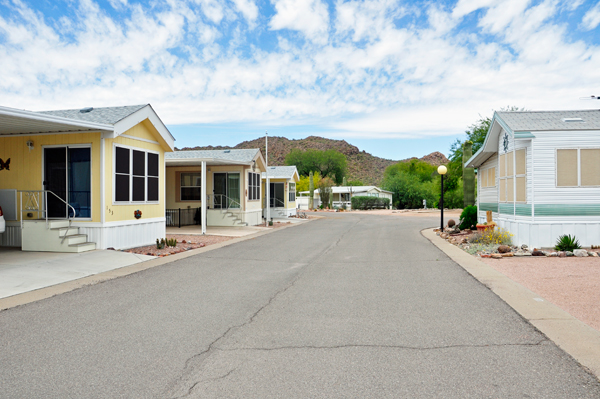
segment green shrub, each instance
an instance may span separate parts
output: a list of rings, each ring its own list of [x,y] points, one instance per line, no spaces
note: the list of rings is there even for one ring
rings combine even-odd
[[[357,197],[352,197],[351,202],[352,209],[358,209],[362,210],[367,209],[385,209],[389,208],[390,202],[389,198],[383,198],[367,196],[355,196]]]
[[[581,247],[579,242],[573,234],[573,236],[567,235],[561,235],[558,239],[556,243],[555,248],[557,251],[572,251],[575,249],[580,249]]]
[[[468,206],[464,208],[460,216],[459,228],[462,230],[471,228],[477,224],[477,208],[476,204],[471,206]]]

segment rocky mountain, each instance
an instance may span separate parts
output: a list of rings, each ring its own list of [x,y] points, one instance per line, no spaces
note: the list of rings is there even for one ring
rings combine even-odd
[[[382,181],[385,168],[395,163],[408,161],[417,157],[396,161],[377,157],[359,149],[343,140],[335,140],[314,136],[310,136],[304,139],[292,140],[282,137],[273,136],[268,138],[269,147],[268,158],[269,165],[279,166],[285,164],[285,156],[293,149],[305,150],[309,149],[326,150],[333,149],[344,154],[347,158],[348,174],[348,180],[360,180],[366,185],[379,185]],[[250,141],[245,141],[233,147],[224,146],[186,147],[178,150],[207,150],[260,148],[265,156],[265,138],[261,137]],[[449,161],[441,152],[434,152],[419,159],[436,166]]]

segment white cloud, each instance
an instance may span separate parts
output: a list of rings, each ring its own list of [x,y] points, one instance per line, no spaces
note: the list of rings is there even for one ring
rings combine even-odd
[[[429,137],[459,134],[481,114],[487,115],[503,106],[514,105],[531,109],[582,108],[596,104],[578,102],[579,97],[598,93],[600,50],[597,44],[572,40],[565,25],[553,21],[563,7],[555,1],[546,0],[529,7],[516,8],[489,1],[459,1],[454,9],[431,7],[421,10],[428,22],[419,24],[410,19],[416,13],[395,0],[337,1],[331,16],[322,2],[285,0],[275,3],[276,14],[268,23],[252,10],[254,2],[174,1],[157,10],[130,1],[120,21],[103,11],[94,0],[81,0],[70,16],[62,16],[55,25],[21,2],[10,3],[10,12],[0,13],[0,58],[2,105],[33,110],[152,103],[167,124],[253,122],[268,125],[316,124],[352,137]],[[456,32],[456,22],[475,10],[483,11],[476,27]],[[277,44],[271,48],[248,44],[258,33],[271,36]],[[269,30],[298,29],[312,42],[308,43]],[[482,29],[494,37],[479,34]]]
[[[600,3],[597,3],[596,5],[587,11],[582,20],[582,24],[583,28],[587,30],[591,30],[595,29],[600,23]]]
[[[234,4],[237,9],[244,17],[251,28],[255,27],[256,20],[258,16],[258,8],[255,3],[251,0],[232,0]]]
[[[269,25],[272,30],[279,30],[286,29],[298,31],[303,33],[305,37],[315,42],[322,43],[327,43],[329,20],[329,14],[326,5],[320,0],[272,0],[276,13],[271,20]]]

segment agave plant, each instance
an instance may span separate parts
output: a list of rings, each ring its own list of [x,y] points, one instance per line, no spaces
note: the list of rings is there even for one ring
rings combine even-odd
[[[555,246],[555,249],[559,251],[572,251],[575,249],[580,249],[581,247],[579,242],[573,234],[573,236],[569,235],[561,235],[558,239]]]

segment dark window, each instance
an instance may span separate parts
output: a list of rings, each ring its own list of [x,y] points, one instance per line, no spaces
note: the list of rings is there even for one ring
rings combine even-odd
[[[144,201],[145,199],[145,178],[143,177],[134,176],[133,179],[133,201]]]
[[[136,202],[155,201],[159,201],[159,158],[158,154],[148,153],[144,151],[136,150],[120,147],[115,147],[115,202],[128,202],[132,201]]]
[[[290,183],[289,186],[289,202],[294,202],[296,198],[296,184],[294,183]]]
[[[145,176],[146,174],[146,154],[145,152],[133,150],[133,175],[138,176]]]
[[[256,173],[251,173],[251,171],[248,175],[248,199],[251,200],[259,200],[260,198],[260,174]]]
[[[157,178],[152,177],[148,177],[148,196],[147,201],[158,201],[159,199],[159,179]]]
[[[148,176],[157,177],[159,176],[159,156],[158,154],[148,153]]]
[[[181,173],[180,178],[180,201],[200,201],[201,197],[201,173]]]
[[[115,180],[115,201],[129,201],[129,195],[130,189],[129,191],[130,175],[117,174]]]
[[[130,174],[130,150],[125,148],[116,147],[116,173]]]

